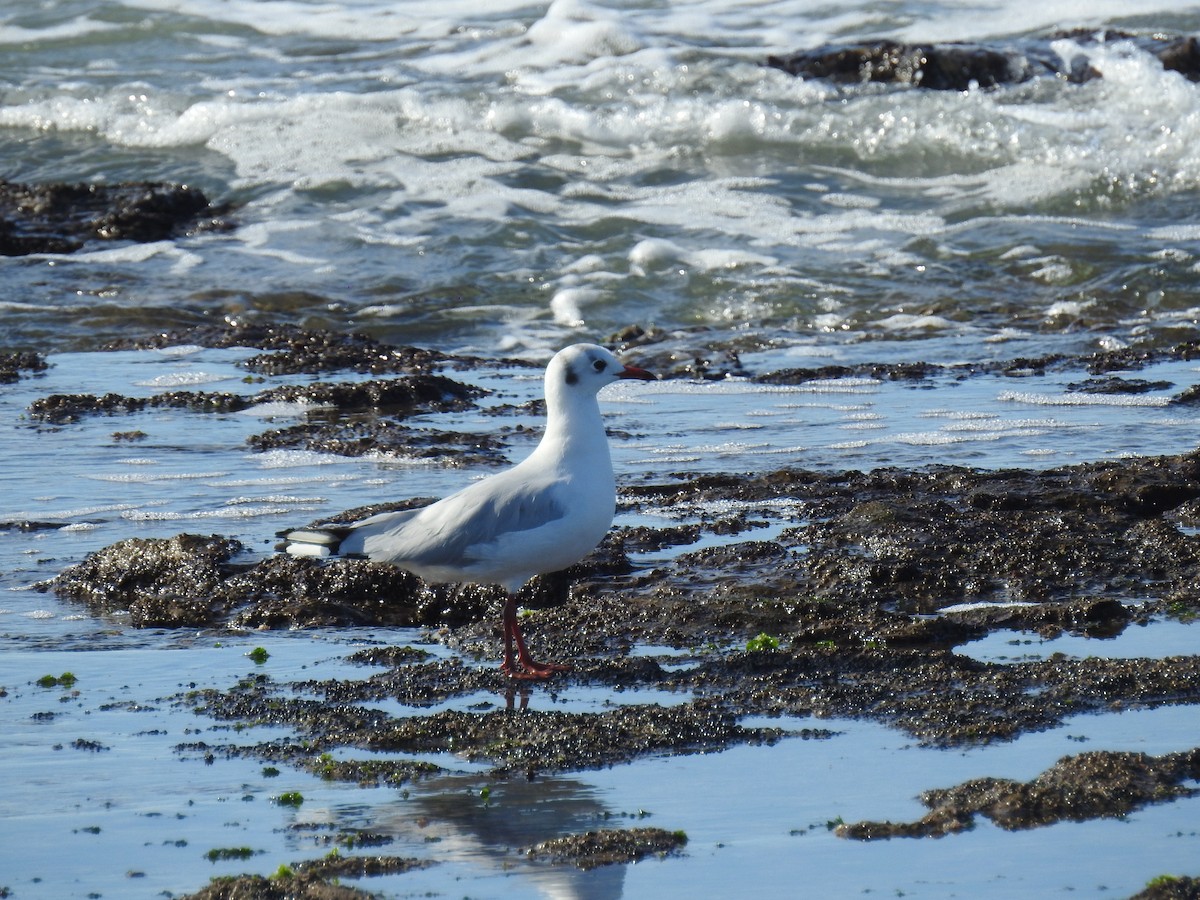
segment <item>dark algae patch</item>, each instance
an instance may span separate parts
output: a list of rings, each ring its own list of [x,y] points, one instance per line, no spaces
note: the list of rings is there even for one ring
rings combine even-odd
[[[1188,784],[1200,779],[1200,749],[1156,757],[1141,753],[1097,751],[1064,758],[1029,783],[995,778],[975,779],[951,788],[926,791],[920,798],[931,811],[921,819],[912,823],[866,822],[839,825],[839,836],[867,840],[891,837],[915,837],[938,836],[973,828],[976,816],[984,816],[1003,829],[1018,830],[1039,827],[1063,821],[1083,821],[1099,818],[1119,818],[1149,804],[1196,796],[1200,791]]]
[[[36,400],[30,407],[30,415],[35,418],[59,424],[71,422],[90,414],[119,415],[159,408],[184,409],[199,412],[224,413],[243,411],[257,405],[272,403],[302,403],[317,406],[330,406],[345,410],[384,410],[397,414],[419,410],[444,410],[462,408],[481,392],[442,376],[403,376],[393,380],[349,384],[315,384],[268,389],[247,396],[225,392],[168,391],[147,397],[130,397],[111,393],[100,396],[89,394],[56,394]],[[275,445],[263,438],[260,449]]]
[[[493,708],[477,711],[444,710],[427,714],[389,716],[368,704],[389,697],[386,677],[342,682],[321,701],[294,696],[321,690],[316,684],[277,684],[260,675],[246,680],[229,692],[205,691],[190,694],[184,702],[212,718],[289,727],[299,736],[294,743],[229,747],[226,753],[288,761],[326,777],[362,783],[400,784],[441,771],[428,763],[403,762],[403,755],[446,753],[472,763],[489,763],[494,777],[526,777],[609,766],[664,752],[684,753],[717,750],[735,744],[773,742],[786,734],[781,728],[749,728],[739,725],[735,714],[716,701],[704,699],[669,707],[652,704],[623,705],[600,713],[577,713],[529,708]],[[488,688],[503,691],[503,675],[446,662],[437,667],[444,696],[472,695]],[[328,752],[346,748],[367,752],[372,758],[355,760],[340,752],[336,760]],[[212,752],[207,745],[187,745],[183,750]],[[381,753],[398,755],[392,762],[378,757]]]
[[[569,863],[585,870],[608,864],[636,862],[650,855],[661,857],[680,852],[687,843],[687,836],[681,832],[670,832],[657,828],[634,828],[588,832],[540,842],[526,851],[526,856],[532,860],[547,860],[557,863]]]
[[[1179,72],[1192,81],[1200,80],[1200,59],[1195,38],[1166,34],[1141,35],[1111,30],[1097,33],[1085,29],[1003,43],[903,43],[885,39],[813,48],[785,57],[769,56],[765,64],[794,75],[853,85],[871,82],[908,88],[947,91],[969,91],[1022,83],[1037,78],[1049,78],[1077,85],[1103,77],[1081,56],[1065,57],[1053,49],[1051,41],[1068,37],[1085,43],[1121,39],[1136,42],[1168,71]]]
[[[37,679],[36,684],[41,687],[47,688],[58,687],[69,688],[75,685],[77,678],[72,672],[64,672],[60,676],[56,676],[47,674]]]
[[[154,349],[182,345],[196,345],[211,348],[249,347],[263,350],[243,363],[249,371],[262,375],[318,374],[323,372],[346,371],[384,375],[430,375],[439,366],[467,368],[480,362],[476,357],[453,356],[432,350],[388,343],[364,334],[307,329],[285,323],[265,324],[243,322],[235,324],[204,325],[115,341],[105,347],[109,350]],[[511,360],[516,366],[530,364]]]
[[[227,612],[229,601],[220,596],[220,588],[229,571],[228,564],[231,558],[243,549],[240,542],[215,535],[180,534],[168,539],[127,539],[91,554],[82,562],[63,571],[53,582],[58,595],[82,602],[95,612],[103,614],[118,610],[128,612],[136,627],[173,627],[209,624]]]
[[[234,848],[215,848],[210,850],[205,853],[205,858],[213,862],[228,860],[241,860],[248,859],[262,851],[256,851],[248,847],[238,847]]]
[[[197,232],[226,230],[232,227],[223,217],[230,211],[226,205],[213,205],[201,190],[185,185],[159,182],[93,183],[19,183],[0,180],[0,256],[22,256],[34,253],[69,253],[81,249],[89,241],[159,241]]]
[[[0,384],[6,384],[16,382],[26,373],[34,374],[45,371],[49,365],[41,353],[29,352],[0,351]]]
[[[378,895],[368,891],[339,883],[340,878],[355,878],[381,874],[393,874],[425,866],[425,861],[386,857],[364,858],[351,857],[330,865],[324,861],[314,861],[281,867],[280,871],[269,877],[254,875],[214,878],[209,885],[199,891],[184,896],[181,900],[370,900]]]
[[[1200,897],[1200,878],[1175,876],[1171,875],[1162,875],[1154,878],[1147,885],[1145,889],[1137,893],[1131,900],[1195,900]]]

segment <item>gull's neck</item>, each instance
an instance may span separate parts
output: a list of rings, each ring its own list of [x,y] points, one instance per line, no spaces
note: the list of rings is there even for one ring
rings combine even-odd
[[[611,470],[607,438],[596,394],[572,392],[559,385],[547,385],[546,399],[547,411],[546,429],[536,451],[540,456],[552,458],[559,462],[569,462],[592,466],[602,465]]]

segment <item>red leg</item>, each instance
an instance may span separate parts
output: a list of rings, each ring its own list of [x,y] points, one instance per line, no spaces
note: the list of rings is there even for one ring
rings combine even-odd
[[[504,654],[501,670],[511,678],[542,680],[550,678],[557,672],[569,671],[571,666],[552,663],[536,662],[529,654],[517,620],[517,605],[515,597],[510,595],[506,600],[503,612]],[[514,659],[513,649],[514,643],[516,648],[516,658]]]

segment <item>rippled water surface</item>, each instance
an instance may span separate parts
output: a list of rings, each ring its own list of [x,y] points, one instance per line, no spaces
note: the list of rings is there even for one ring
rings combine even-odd
[[[1192,4],[993,4],[631,3],[475,4],[347,3],[110,2],[7,5],[0,26],[9,72],[0,118],[8,148],[3,175],[14,180],[168,180],[191,183],[235,207],[236,231],[173,243],[93,249],[70,257],[8,260],[2,270],[10,340],[45,347],[89,345],[102,336],[217,317],[294,319],[366,329],[410,342],[543,355],[577,335],[601,335],[629,323],[706,327],[776,341],[820,335],[823,342],[966,337],[973,357],[989,342],[1032,336],[1044,348],[1084,349],[1157,337],[1193,326],[1200,146],[1195,86],[1128,43],[1053,39],[1054,30],[1083,26],[1188,33],[1200,20]],[[1104,77],[1080,86],[1048,77],[994,91],[948,92],[845,87],[800,79],[761,65],[767,55],[879,35],[915,40],[1036,38],[1047,56],[1085,60]]]
[[[76,254],[0,259],[0,349],[45,352],[50,370],[0,387],[0,523],[35,521],[66,527],[0,531],[0,879],[16,898],[183,896],[221,873],[262,872],[328,851],[300,824],[331,823],[394,835],[387,852],[447,860],[430,869],[363,883],[387,896],[655,898],[719,895],[811,896],[1127,896],[1162,872],[1198,874],[1195,799],[1148,808],[1125,817],[1010,834],[988,825],[939,841],[846,842],[825,827],[836,820],[918,818],[920,791],[983,775],[1027,779],[1080,748],[1166,752],[1193,748],[1200,719],[1191,706],[1086,717],[1006,745],[955,752],[918,747],[900,733],[857,722],[771,722],[784,728],[827,727],[834,735],[500,786],[487,809],[474,767],[403,792],[338,784],[175,748],[228,736],[171,699],[197,687],[227,687],[251,670],[284,678],[366,677],[342,658],[365,643],[420,641],[418,633],[202,634],[130,629],[120,617],[96,619],[33,586],[121,537],[221,532],[267,554],[277,529],[380,499],[439,495],[485,471],[295,452],[253,453],[245,438],[305,415],[285,406],[220,416],[173,409],[53,425],[30,420],[28,404],[53,392],[148,395],[175,388],[244,391],[309,379],[273,377],[247,388],[243,349],[98,352],[108,340],[215,322],[277,322],[355,331],[432,349],[545,360],[554,349],[638,323],[700,352],[736,351],[748,372],[874,362],[980,363],[1107,350],[1161,350],[1200,338],[1200,89],[1115,32],[1190,34],[1200,29],[1200,4],[1155,2],[691,2],[250,2],[246,0],[13,1],[0,10],[0,176],[13,181],[170,181],[194,185],[230,209],[234,229],[148,244],[92,243]],[[1039,468],[1196,448],[1194,407],[1171,402],[1196,382],[1200,363],[1174,359],[1135,373],[1161,385],[1138,395],[1079,393],[1082,370],[959,377],[951,370],[914,384],[855,376],[777,387],[741,378],[613,386],[603,396],[620,484],[690,473],[954,465]],[[1032,42],[1065,60],[1081,57],[1103,77],[1081,85],[1050,77],[988,91],[942,92],[819,83],[762,66],[767,55],[880,36],[912,41]],[[687,856],[586,872],[523,865],[510,848],[598,823],[649,824],[689,833]],[[960,652],[1000,662],[1053,653],[1137,656],[1193,652],[1193,625],[1157,622],[1111,643],[1001,633]],[[483,403],[525,403],[541,390],[533,371],[500,363],[458,376],[496,391]],[[532,695],[534,708],[580,710],[677,698],[575,688]],[[495,427],[476,410],[437,416],[436,426],[477,431]],[[246,845],[251,859],[210,864],[207,850]],[[38,677],[72,672],[74,688],[38,687]],[[1101,43],[1054,33],[1077,27],[1111,34]],[[689,664],[677,650],[643,648],[668,666]],[[306,795],[299,811],[272,802],[288,789]],[[272,654],[262,667],[244,655],[259,644]]]

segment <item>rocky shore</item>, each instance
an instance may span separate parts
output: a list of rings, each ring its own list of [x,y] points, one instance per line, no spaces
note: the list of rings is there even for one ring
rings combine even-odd
[[[90,241],[154,241],[170,239],[187,233],[227,230],[230,226],[226,218],[229,207],[211,203],[201,190],[187,185],[157,182],[46,184],[19,183],[0,180],[0,256],[22,256],[37,253],[73,253]]]
[[[1083,56],[1064,57],[1061,40],[1087,44],[1128,42],[1156,57],[1166,71],[1177,72],[1192,81],[1200,80],[1200,44],[1194,36],[1090,30],[1083,29],[1001,43],[906,43],[883,39],[836,46],[821,46],[782,57],[768,56],[766,65],[798,76],[821,79],[847,85],[874,83],[934,90],[966,91],[975,88],[992,88],[1048,77],[1077,85],[1103,77]]]
[[[971,747],[1053,727],[1080,713],[1200,703],[1200,657],[1023,659],[984,663],[960,651],[964,643],[1001,630],[1110,637],[1161,619],[1192,620],[1200,609],[1200,453],[1124,459],[1048,469],[979,470],[958,466],[825,472],[788,467],[766,472],[622,479],[619,502],[626,511],[669,510],[679,526],[616,528],[593,555],[566,572],[536,579],[522,594],[526,632],[545,656],[574,663],[559,683],[675,694],[674,706],[635,702],[588,714],[523,707],[526,697],[493,667],[500,645],[497,589],[430,585],[395,569],[355,559],[328,563],[269,554],[217,533],[123,540],[62,571],[42,586],[100,616],[120,610],[137,627],[272,628],[416,625],[456,652],[450,660],[410,647],[375,647],[352,661],[387,667],[359,679],[283,682],[262,673],[223,690],[192,691],[174,699],[221,722],[280,724],[295,736],[289,741],[180,745],[180,753],[250,757],[349,782],[398,786],[448,773],[407,755],[451,751],[487,767],[497,783],[627,763],[651,755],[713,752],[739,744],[826,739],[834,732],[794,726],[797,717],[859,718],[882,723],[932,747]],[[181,343],[262,348],[246,365],[252,371],[321,373],[323,381],[301,388],[239,393],[169,392],[152,399],[85,395],[41,397],[29,416],[52,427],[159,406],[210,413],[278,399],[318,401],[343,413],[253,436],[252,448],[300,447],[350,455],[370,451],[498,464],[509,435],[502,408],[490,434],[469,436],[404,425],[411,413],[463,408],[479,401],[482,392],[454,377],[478,362],[349,336],[283,328],[222,327],[148,338],[125,346]],[[1125,815],[1142,807],[1196,795],[1199,748],[1160,756],[1097,749],[1066,757],[1028,783],[985,777],[923,795],[929,813],[916,822],[842,822],[837,833],[855,840],[948,835],[974,827],[981,816],[1008,830]],[[596,865],[682,851],[685,837],[622,831],[573,837],[528,852],[553,864]],[[614,338],[637,361],[679,378],[740,368],[736,352],[670,352],[651,334],[634,328]],[[366,896],[333,883],[334,874],[297,867],[289,883],[264,878],[215,883],[195,897]],[[1010,361],[1013,372],[1038,364],[1079,372],[1079,390],[1137,391],[1139,358],[1123,356]],[[483,691],[509,697],[509,705],[426,713],[429,704]],[[920,380],[941,367],[906,364],[873,366],[875,377]],[[820,369],[742,374],[778,384],[830,375]],[[363,704],[390,698],[412,707],[406,716],[367,712]],[[669,564],[645,566],[636,557],[652,550],[674,552]],[[671,660],[629,653],[643,645],[674,648]],[[1197,348],[1182,344],[1157,354],[1192,359]],[[337,371],[370,372],[375,380],[337,381]],[[750,715],[772,719],[771,727],[741,725]],[[1183,387],[1174,402],[1194,402]],[[960,377],[984,377],[967,366]]]

